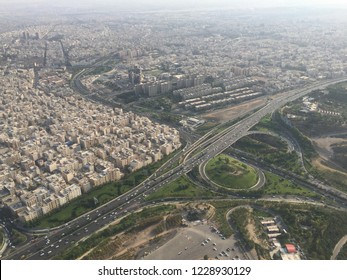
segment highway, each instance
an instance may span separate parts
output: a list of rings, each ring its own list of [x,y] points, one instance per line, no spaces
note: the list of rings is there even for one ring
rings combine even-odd
[[[47,238],[42,236],[9,254],[4,258],[13,259],[48,259],[75,243],[108,224],[116,219],[125,215],[133,211],[143,205],[143,197],[172,181],[187,173],[200,164],[207,161],[223,151],[245,135],[246,135],[248,130],[259,122],[261,118],[285,105],[287,103],[304,96],[314,90],[324,88],[329,85],[347,80],[347,78],[326,81],[314,84],[301,89],[292,90],[288,92],[287,96],[269,100],[267,104],[252,114],[212,137],[205,135],[184,152],[185,159],[183,162],[169,171],[159,176],[155,172],[151,177],[128,192],[98,208],[93,210],[58,228],[35,232],[32,233],[46,233]],[[331,188],[326,189],[322,189],[343,200],[347,201],[347,196],[339,191],[335,190],[331,193]]]
[[[233,152],[229,153],[230,156],[234,157],[247,164],[251,164],[256,166],[261,169],[275,174],[283,178],[290,180],[298,185],[300,185],[309,189],[314,192],[332,200],[346,208],[347,204],[346,195],[338,190],[329,187],[320,182],[313,178],[306,178],[290,171],[282,169],[276,166],[266,163],[267,162],[257,160],[253,155],[239,150],[233,149]],[[338,191],[342,197],[336,195]],[[324,188],[321,187],[323,184]]]

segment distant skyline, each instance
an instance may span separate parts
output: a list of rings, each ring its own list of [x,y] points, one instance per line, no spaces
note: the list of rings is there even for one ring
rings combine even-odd
[[[347,0],[260,0],[262,1],[256,0],[177,0],[173,1],[151,0],[72,0],[74,1],[64,0],[57,1],[51,0],[0,0],[0,4],[5,6],[24,5],[24,6],[37,5],[67,7],[79,7],[83,8],[112,6],[115,7],[123,8],[150,9],[179,9],[198,8],[217,7],[240,8],[253,8],[286,7],[326,7],[347,8]]]

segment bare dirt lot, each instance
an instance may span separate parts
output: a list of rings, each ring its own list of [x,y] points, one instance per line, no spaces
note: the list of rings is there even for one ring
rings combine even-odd
[[[321,169],[324,165],[325,169],[328,169],[327,165],[331,167],[331,171],[335,169],[342,172],[346,172],[346,169],[338,163],[340,162],[334,160],[334,151],[333,147],[336,145],[342,144],[346,144],[347,143],[347,139],[337,136],[325,136],[323,137],[317,138],[312,138],[313,143],[315,148],[319,155],[320,155],[321,158],[318,163],[317,160],[314,162],[317,167],[318,164]],[[321,164],[322,162],[323,161],[327,164]]]
[[[328,159],[332,157],[333,156],[333,152],[332,145],[339,144],[345,142],[347,142],[347,139],[335,137],[325,137],[321,138],[312,138],[312,140],[314,143],[318,153],[320,154],[320,156],[326,159]]]
[[[257,99],[243,103],[239,105],[218,110],[201,115],[201,117],[206,119],[210,119],[221,122],[231,120],[236,118],[243,113],[257,107],[265,104],[266,102],[266,97],[262,97],[262,98]]]
[[[324,171],[325,170],[331,172],[336,172],[342,175],[347,177],[347,174],[344,172],[336,168],[339,168],[334,166],[334,168],[329,166],[332,165],[333,165],[331,161],[327,161],[322,158],[317,158],[312,161],[312,164],[317,168]]]

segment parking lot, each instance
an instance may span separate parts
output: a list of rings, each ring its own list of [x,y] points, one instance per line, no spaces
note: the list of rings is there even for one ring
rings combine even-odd
[[[175,237],[159,248],[149,253],[144,259],[157,260],[192,260],[203,259],[206,254],[211,259],[231,260],[234,259],[244,259],[243,255],[240,249],[236,244],[237,240],[232,236],[226,239],[218,230],[207,224],[197,224],[179,230]]]

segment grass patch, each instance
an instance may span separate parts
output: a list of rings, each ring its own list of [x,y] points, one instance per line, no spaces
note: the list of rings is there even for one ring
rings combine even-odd
[[[347,173],[342,173],[338,171],[333,171],[328,169],[324,169],[324,170],[320,167],[317,166],[316,167],[314,163],[311,169],[312,173],[313,174],[317,176],[314,176],[324,181],[329,185],[334,187],[342,191],[347,193]]]
[[[216,183],[224,187],[234,189],[248,189],[256,184],[258,179],[257,172],[251,167],[241,162],[226,155],[222,154],[215,157],[209,161],[206,167],[206,173],[209,178]]]
[[[195,131],[201,135],[204,135],[205,134],[217,126],[219,123],[211,121],[208,121],[206,122],[195,129]]]
[[[252,130],[269,131],[275,131],[280,128],[278,123],[273,121],[272,116],[271,114],[268,114],[262,118],[253,128],[252,126]]]
[[[215,215],[213,219],[217,226],[219,230],[226,238],[230,237],[233,233],[233,231],[228,222],[226,218],[226,215],[229,210],[237,206],[245,204],[245,201],[213,201],[209,204],[212,204],[215,208]]]
[[[117,98],[118,99],[119,99],[124,103],[126,104],[137,101],[140,98],[134,93],[136,92],[130,91],[126,92],[124,92],[118,95]]]
[[[273,164],[280,167],[294,172],[298,174],[302,174],[303,172],[301,164],[298,156],[295,151],[289,152],[287,150],[287,143],[276,137],[269,135],[253,135],[244,137],[235,143],[233,146],[235,148],[256,156],[257,158],[261,159],[270,164]]]
[[[180,121],[183,119],[182,115],[170,114],[172,113],[166,112],[156,112],[151,114],[151,118],[161,123],[165,123],[171,125],[180,125]]]
[[[185,176],[181,176],[181,177],[174,181],[168,184],[154,193],[145,198],[148,201],[162,199],[166,198],[183,197],[190,197],[194,198],[199,197],[211,197],[215,195],[211,192],[207,190],[200,188],[187,179]]]
[[[239,117],[233,120],[222,123],[217,122],[212,120],[208,121],[204,124],[198,127],[196,130],[200,135],[203,135],[212,130],[215,129],[211,135],[212,136],[214,136],[219,133],[237,123],[243,119],[250,115],[254,112],[258,110],[256,109],[251,112],[241,117]]]
[[[264,143],[269,147],[280,151],[286,152],[286,151],[288,147],[287,143],[280,138],[276,136],[265,134],[255,134],[250,136],[252,138],[256,141]]]
[[[173,106],[173,101],[169,98],[167,96],[163,97],[160,96],[160,97],[148,99],[146,99],[140,103],[138,105],[147,109],[150,109],[153,113],[153,110],[157,110],[161,111],[162,110],[166,112],[170,112]]]
[[[315,193],[308,189],[298,185],[295,183],[286,179],[282,178],[279,176],[269,172],[265,172],[266,180],[265,186],[262,189],[263,194],[268,195],[293,195],[309,197],[316,198],[320,197],[319,195]]]
[[[97,66],[99,67],[95,67],[92,71],[87,74],[89,75],[98,75],[108,72],[112,70],[112,67],[106,66]]]
[[[27,240],[27,237],[25,235],[14,229],[12,231],[12,245],[16,246],[23,243]]]

